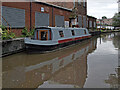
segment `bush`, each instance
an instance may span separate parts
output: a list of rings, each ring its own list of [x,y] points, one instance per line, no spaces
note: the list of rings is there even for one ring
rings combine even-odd
[[[29,33],[28,30],[29,29],[25,28],[22,30],[22,34],[21,37],[32,37],[34,34],[34,29],[32,29]]]
[[[0,26],[1,30],[2,29],[1,33],[2,37],[2,40],[12,39],[16,37],[14,33],[8,31],[6,27],[4,26]]]
[[[25,28],[22,30],[22,34],[21,37],[28,37],[28,35],[29,37],[27,28]]]

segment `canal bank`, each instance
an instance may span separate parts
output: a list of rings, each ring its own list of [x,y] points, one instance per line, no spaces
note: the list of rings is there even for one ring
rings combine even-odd
[[[96,36],[91,38],[90,40],[84,40],[84,41],[77,44],[61,50],[49,53],[43,54],[27,54],[23,52],[6,57],[3,57],[3,87],[6,88],[47,88],[77,88],[116,88],[118,85],[117,81],[118,79],[119,73],[117,73],[118,65],[118,49],[120,49],[120,33],[107,33],[109,34],[104,34],[99,37]],[[111,77],[113,78],[111,81]],[[114,82],[112,83],[109,82]]]
[[[90,31],[90,33],[93,37],[94,36],[106,33],[111,33],[116,32],[120,32],[120,30],[113,30],[115,31],[108,30],[110,31],[107,30],[105,31]]]
[[[14,54],[18,53],[25,50],[24,38],[14,38],[16,39],[4,40],[2,42],[2,57],[3,57]]]

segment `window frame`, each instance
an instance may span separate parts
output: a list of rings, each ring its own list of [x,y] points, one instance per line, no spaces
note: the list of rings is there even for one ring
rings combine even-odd
[[[59,30],[59,35],[61,38],[64,37],[64,34],[62,30],[60,32]]]
[[[72,36],[75,36],[75,31],[73,30],[71,30]]]
[[[87,32],[84,28],[84,33],[86,36]]]
[[[43,41],[47,41],[48,39],[48,30],[38,30],[39,32],[39,40]],[[41,32],[46,32],[46,40],[42,40],[41,36]]]

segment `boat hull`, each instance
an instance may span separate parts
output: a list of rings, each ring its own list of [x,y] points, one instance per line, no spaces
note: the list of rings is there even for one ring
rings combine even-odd
[[[54,51],[54,50],[68,46],[82,41],[86,39],[89,39],[91,36],[77,40],[67,42],[63,43],[61,43],[54,45],[43,45],[29,44],[25,44],[26,48],[26,52],[29,53],[44,53]]]

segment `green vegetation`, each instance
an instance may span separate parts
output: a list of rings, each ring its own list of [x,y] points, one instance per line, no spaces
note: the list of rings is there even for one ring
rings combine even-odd
[[[120,27],[120,13],[116,13],[113,18],[113,24],[111,24],[115,27]]]
[[[16,35],[12,32],[10,31],[12,30],[8,30],[5,26],[1,25],[0,28],[0,34],[2,37],[1,36],[2,40],[6,40],[16,38]],[[29,33],[28,30],[29,29],[25,28],[22,30],[22,34],[21,37],[32,37],[34,34],[34,29],[32,29]]]
[[[29,33],[28,30],[29,29],[25,28],[22,30],[22,34],[21,37],[32,37],[34,34],[34,29],[32,29]]]
[[[102,19],[107,19],[107,17],[105,16],[103,16]]]
[[[2,37],[2,41],[3,40],[11,39],[16,37],[14,33],[8,31],[6,27],[1,25],[0,28],[2,29],[0,33],[1,33]]]

